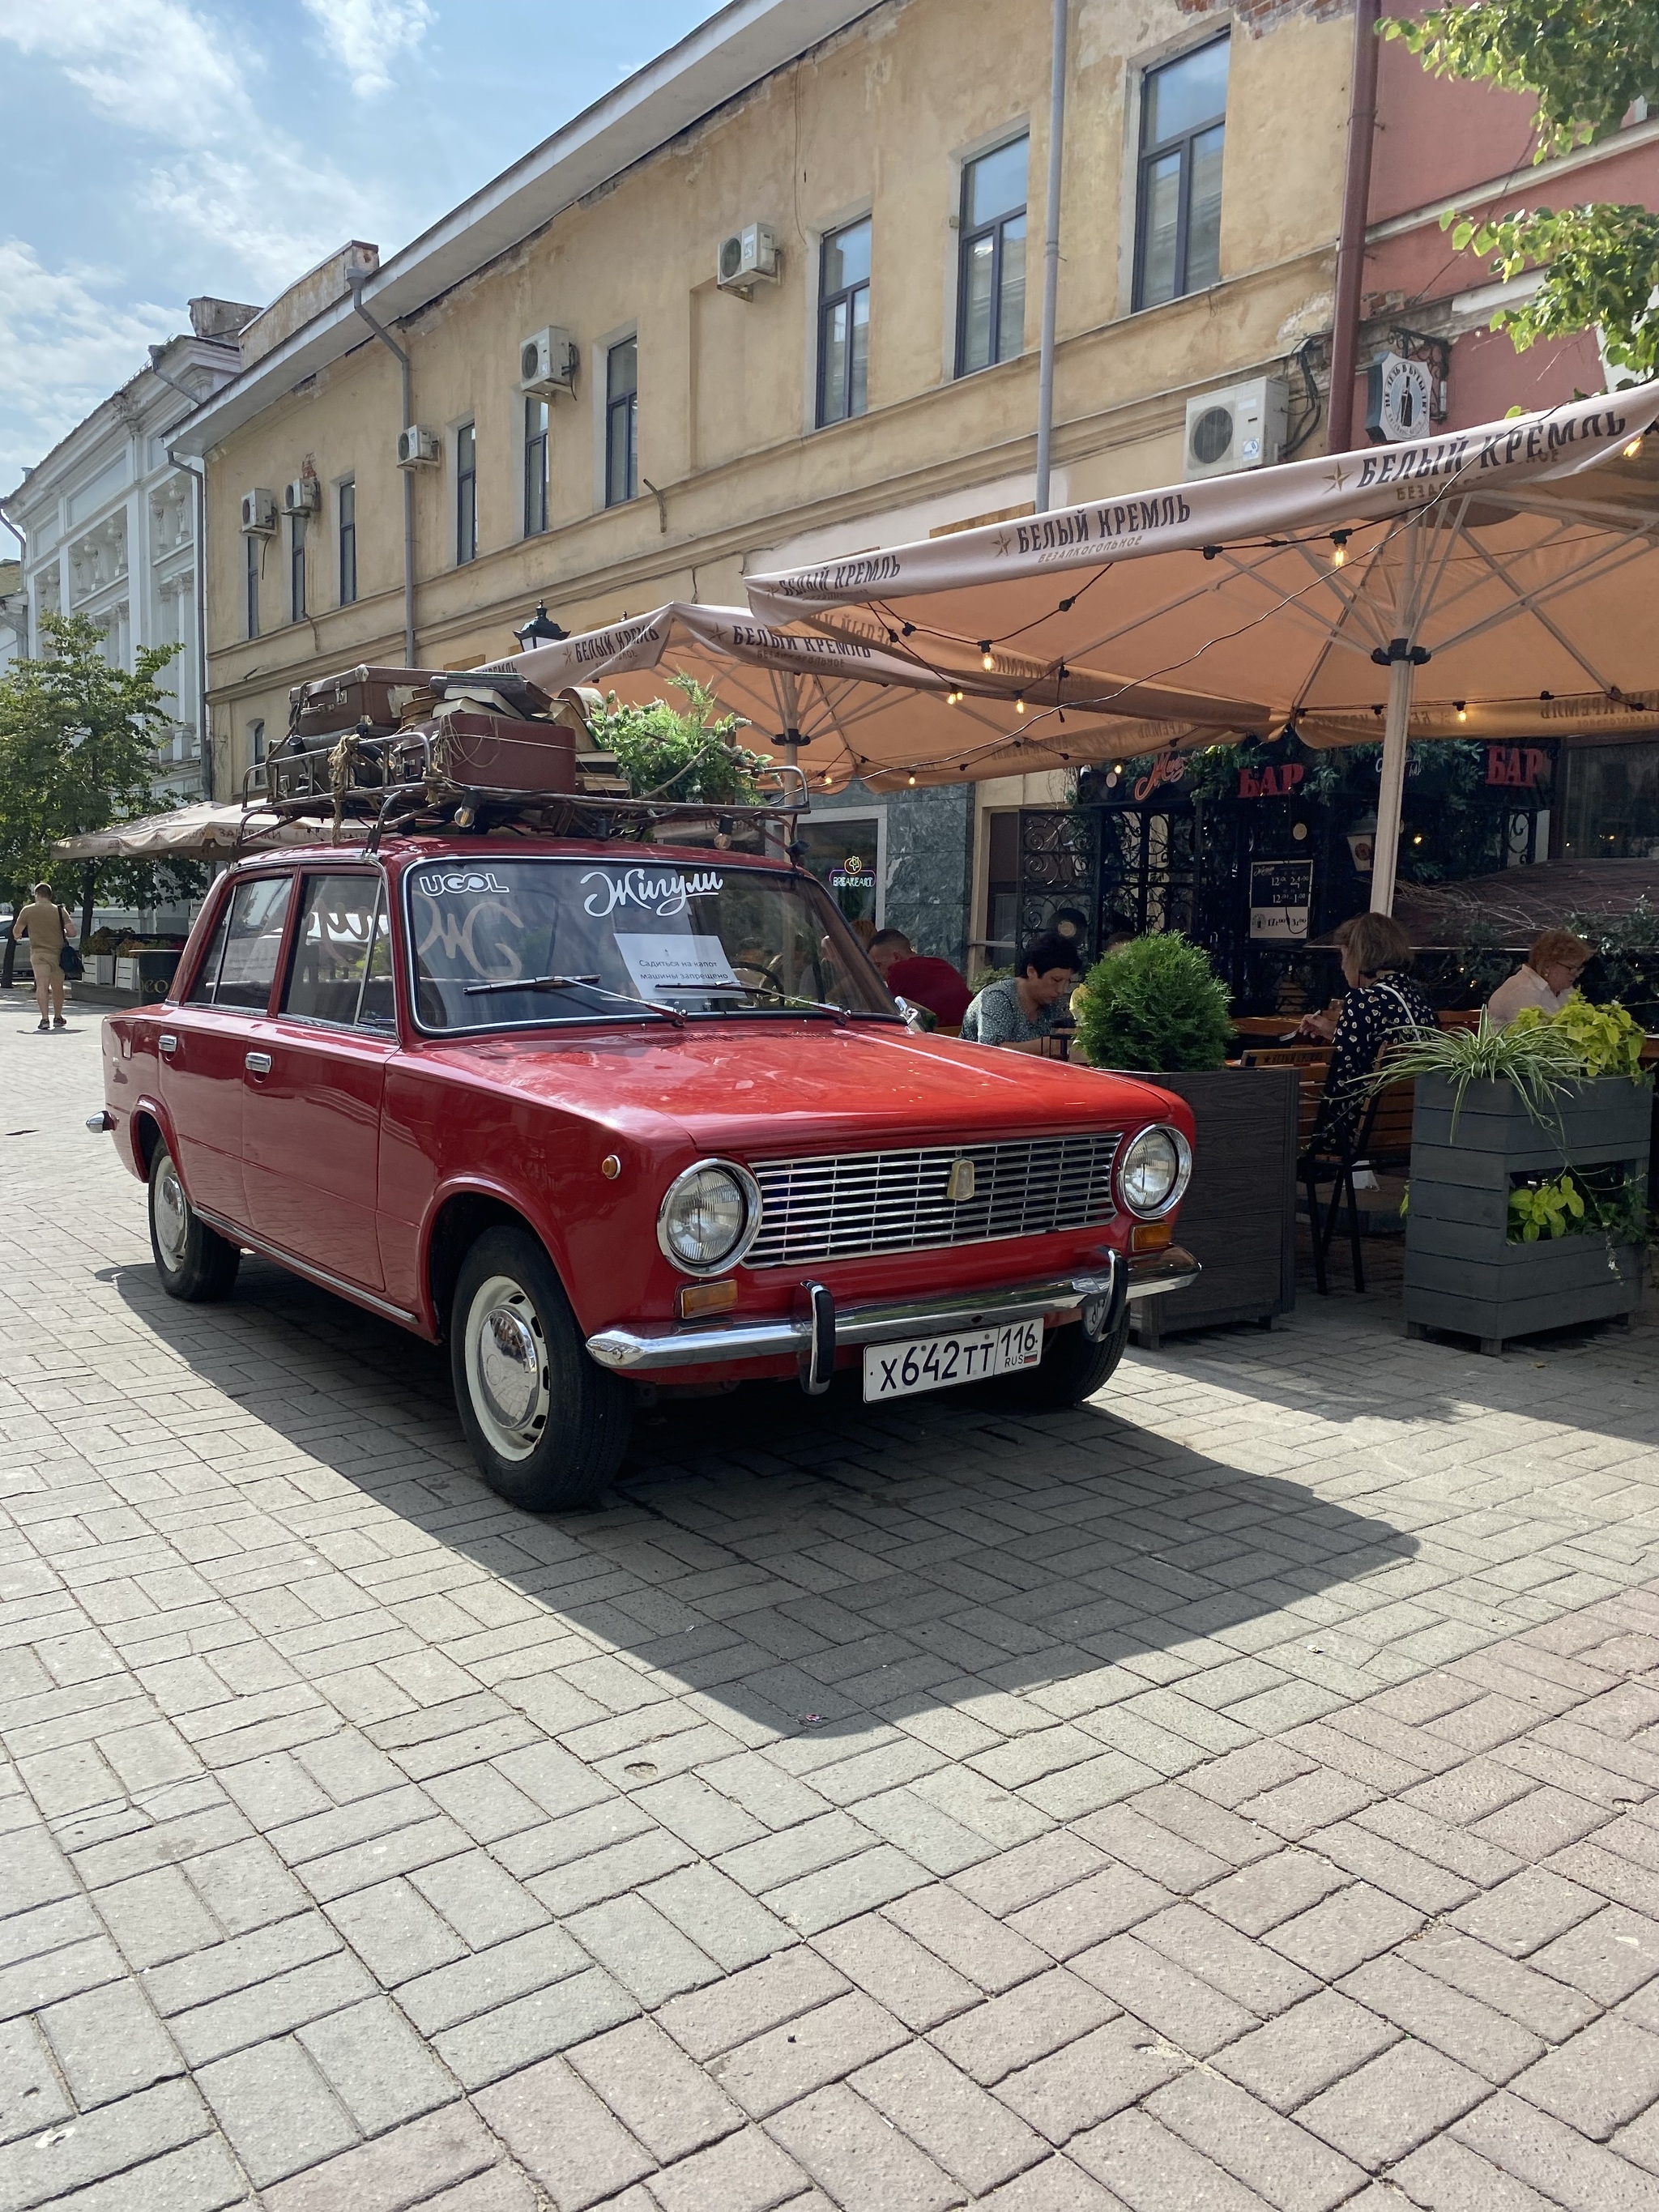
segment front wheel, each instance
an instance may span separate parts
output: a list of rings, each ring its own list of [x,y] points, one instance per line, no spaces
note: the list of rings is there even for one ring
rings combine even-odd
[[[541,1244],[525,1231],[502,1227],[489,1230],[473,1245],[461,1269],[453,1300],[450,1332],[452,1372],[459,1416],[484,1479],[503,1498],[533,1513],[560,1511],[592,1504],[613,1475],[625,1451],[632,1420],[629,1388],[590,1358],[557,1274]]]
[[[1130,1316],[1127,1303],[1118,1324],[1098,1340],[1088,1337],[1080,1322],[1048,1331],[1042,1358],[1036,1367],[1005,1377],[1000,1386],[1011,1397],[1029,1407],[1060,1410],[1079,1405],[1102,1389],[1119,1364],[1128,1342]]]
[[[153,1256],[163,1288],[172,1297],[191,1304],[223,1299],[233,1287],[240,1266],[240,1249],[201,1222],[191,1208],[174,1162],[164,1143],[158,1143],[150,1162],[149,1181],[149,1223]]]

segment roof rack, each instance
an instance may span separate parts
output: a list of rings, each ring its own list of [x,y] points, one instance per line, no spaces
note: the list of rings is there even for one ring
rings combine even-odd
[[[272,821],[313,819],[327,823],[337,843],[348,820],[367,828],[366,849],[374,852],[384,836],[513,829],[523,833],[644,842],[709,841],[724,848],[738,841],[764,843],[769,827],[792,838],[795,823],[810,804],[805,776],[799,768],[781,764],[760,770],[753,779],[759,798],[750,803],[692,802],[631,796],[611,755],[575,752],[573,790],[532,789],[465,781],[454,776],[443,731],[412,726],[386,735],[348,732],[331,743],[307,744],[297,732],[243,777],[243,837]]]

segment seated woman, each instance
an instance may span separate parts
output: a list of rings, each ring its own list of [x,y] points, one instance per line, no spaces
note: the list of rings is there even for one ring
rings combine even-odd
[[[1366,1102],[1366,1083],[1385,1048],[1419,1027],[1435,1028],[1435,1015],[1429,1000],[1409,974],[1414,955],[1405,931],[1391,917],[1368,913],[1352,919],[1340,932],[1342,973],[1349,987],[1338,1012],[1310,1015],[1298,1025],[1297,1036],[1330,1041],[1334,1047],[1325,1084],[1317,1139],[1321,1145],[1346,1148],[1355,1136]]]
[[[1071,1017],[1068,1000],[1085,963],[1077,941],[1050,932],[1021,948],[1016,975],[986,986],[970,1002],[961,1023],[963,1041],[1009,1048],[1039,1056],[1065,1059],[1068,1036],[1056,1029],[1069,1030]]]
[[[1577,988],[1580,976],[1593,955],[1593,948],[1566,930],[1558,928],[1543,931],[1533,941],[1526,963],[1495,990],[1484,1010],[1492,1025],[1505,1028],[1524,1007],[1534,1006],[1548,1014],[1560,1010]]]

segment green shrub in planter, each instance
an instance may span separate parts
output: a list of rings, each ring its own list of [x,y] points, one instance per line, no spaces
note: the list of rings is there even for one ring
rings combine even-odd
[[[1212,1070],[1221,1067],[1233,1038],[1228,991],[1214,974],[1203,951],[1177,933],[1138,938],[1105,954],[1089,972],[1074,1001],[1079,1042],[1086,1059],[1097,1066],[1153,1073]]]

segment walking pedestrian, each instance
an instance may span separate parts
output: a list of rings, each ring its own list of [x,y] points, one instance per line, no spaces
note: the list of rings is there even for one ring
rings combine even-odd
[[[34,884],[32,902],[20,909],[11,932],[14,939],[27,939],[40,1015],[39,1031],[63,1030],[67,1026],[64,1013],[64,979],[60,958],[65,942],[75,935],[75,926],[64,908],[55,902],[50,884],[43,881]]]

